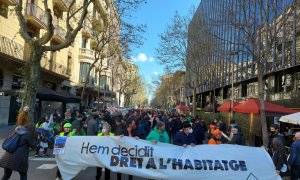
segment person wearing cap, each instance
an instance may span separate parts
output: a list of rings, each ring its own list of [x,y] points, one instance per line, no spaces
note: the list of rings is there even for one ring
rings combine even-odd
[[[63,130],[65,130],[58,135],[60,136],[70,136],[71,128],[72,128],[72,124],[70,123],[65,123],[63,126]],[[58,180],[62,178],[61,174],[58,168],[57,167],[56,176],[56,180]]]
[[[63,127],[64,131],[59,134],[59,136],[69,136],[70,132],[71,132],[72,124],[70,123],[65,123]]]
[[[300,131],[298,132],[296,132],[294,138],[295,141],[292,144],[290,148],[290,156],[287,163],[288,163],[289,166],[291,166],[291,180],[298,180],[300,177]]]
[[[187,121],[183,123],[183,127],[182,131],[178,132],[175,137],[174,140],[174,144],[177,145],[185,147],[189,146],[187,145],[195,146],[196,142],[195,137],[194,137],[192,128],[191,124]]]
[[[208,144],[222,144],[221,140],[222,136],[222,131],[221,131],[218,129],[214,130],[211,134],[212,134],[212,137],[209,139]]]
[[[156,126],[153,131],[152,130],[146,138],[146,140],[147,140],[156,144],[158,142],[166,143],[170,143],[170,139],[168,134],[165,129],[165,123],[161,122],[162,121],[158,121]]]

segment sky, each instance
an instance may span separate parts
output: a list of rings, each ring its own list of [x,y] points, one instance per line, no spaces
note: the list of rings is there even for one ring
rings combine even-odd
[[[182,15],[187,15],[193,4],[197,8],[201,0],[149,0],[146,4],[141,5],[141,6],[136,12],[132,14],[134,17],[133,22],[139,24],[147,24],[147,30],[144,35],[146,39],[143,46],[139,48],[134,50],[132,55],[132,59],[139,68],[139,73],[145,78],[148,83],[152,84],[152,78],[157,75],[163,75],[163,66],[159,65],[155,56],[155,48],[157,48],[160,40],[159,38],[159,34],[163,33],[167,25],[171,23],[171,20],[174,15],[176,10]]]

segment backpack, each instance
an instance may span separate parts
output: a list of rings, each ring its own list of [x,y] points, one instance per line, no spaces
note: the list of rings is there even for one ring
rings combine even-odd
[[[14,153],[17,150],[21,136],[22,135],[14,134],[5,139],[2,145],[2,148],[6,151],[10,153]]]

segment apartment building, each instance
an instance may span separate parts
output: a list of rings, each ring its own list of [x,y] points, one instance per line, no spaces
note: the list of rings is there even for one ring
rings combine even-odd
[[[264,57],[261,61],[265,87],[264,86],[266,100],[292,108],[299,108],[300,88],[299,29],[299,2],[295,0],[289,1],[280,0],[276,1],[261,1],[268,9],[268,19],[266,20],[266,14],[261,17],[265,21],[263,26],[259,26],[259,1],[244,1],[234,0],[230,1],[220,0],[202,0],[189,26],[189,32],[187,62],[187,80],[193,79],[198,86],[196,94],[197,106],[201,109],[209,109],[209,107],[216,107],[211,104],[219,105],[232,98],[239,101],[252,97],[257,97],[258,93],[257,64],[254,57],[255,53],[251,49],[251,39],[249,33],[257,43],[259,30],[261,31],[263,41],[270,43],[271,51],[264,55]],[[260,49],[266,48],[267,43],[262,43]],[[269,35],[272,39],[266,38],[266,31],[267,27]],[[192,99],[191,91],[187,91],[189,99]]]
[[[85,73],[86,64],[92,64],[94,50],[90,47],[91,38],[87,38],[90,30],[92,30],[91,25],[85,21],[84,28],[78,33],[74,42],[69,47],[53,52],[48,52],[44,53],[41,63],[41,75],[38,88],[35,115],[37,119],[43,115],[52,113],[56,108],[62,113],[67,108],[74,108],[78,109],[81,101],[79,96],[81,85],[84,81],[81,75]],[[24,57],[28,56],[27,44],[20,35],[19,30],[19,22],[13,10],[15,6],[20,1],[16,0],[0,0],[0,5],[2,8],[0,15],[0,112],[1,116],[0,121],[0,125],[13,124],[16,120],[21,101],[20,96],[24,83],[23,77],[24,63]],[[28,0],[23,2],[23,12],[28,28],[30,36],[35,37],[39,37],[44,33],[47,28],[43,2],[42,0]],[[66,14],[71,2],[70,0],[54,0],[48,2],[48,6],[51,10],[53,18],[53,24],[55,28],[54,33],[48,45],[56,45],[64,42],[66,33]],[[109,67],[98,76],[93,68],[91,75],[92,82],[88,87],[87,93],[85,96],[85,105],[94,106],[94,102],[99,93],[96,87],[101,86],[100,91],[100,95],[104,95],[106,90],[106,96],[111,97],[114,93],[109,91]],[[110,10],[105,13],[111,14],[111,11],[105,3],[111,1],[97,1],[96,5],[92,4],[89,7],[87,18],[91,16],[100,9],[98,8],[103,6],[105,10]]]

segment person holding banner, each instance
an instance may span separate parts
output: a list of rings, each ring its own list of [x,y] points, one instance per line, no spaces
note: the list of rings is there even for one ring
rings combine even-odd
[[[175,137],[174,142],[175,145],[184,146],[182,147],[187,147],[188,145],[195,146],[196,142],[195,137],[194,137],[191,124],[187,121],[183,123],[183,127],[182,131],[178,132]]]
[[[153,131],[152,130],[146,138],[146,140],[147,140],[154,143],[155,145],[158,142],[166,143],[170,143],[170,139],[168,134],[165,129],[165,125],[162,121],[158,121],[156,126]]]
[[[108,123],[104,123],[102,127],[102,131],[98,133],[97,137],[98,136],[114,136],[114,133],[110,132],[111,131],[111,127]],[[96,180],[100,180],[102,175],[102,167],[97,167],[96,174]],[[105,169],[105,180],[110,180],[110,170],[106,168]]]
[[[63,125],[64,131],[59,134],[59,136],[69,136],[71,135],[71,131],[72,125],[71,123],[66,123]],[[61,174],[58,168],[57,169],[56,176],[56,180],[58,180],[62,178]]]
[[[211,134],[213,136],[209,139],[208,144],[222,144],[221,140],[222,136],[222,134],[223,132],[218,129],[214,130]]]

